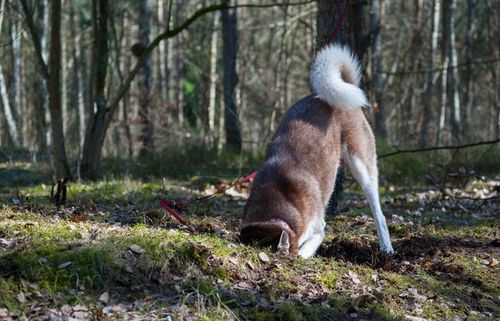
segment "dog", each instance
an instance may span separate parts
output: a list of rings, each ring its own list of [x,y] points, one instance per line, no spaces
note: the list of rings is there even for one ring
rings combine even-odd
[[[368,200],[376,225],[381,251],[387,254],[394,254],[387,225],[380,204],[378,188],[378,170],[374,135],[361,107],[369,107],[368,100],[359,85],[361,77],[360,64],[348,47],[335,44],[326,47],[318,52],[313,62],[310,73],[311,95],[303,98],[290,108],[284,116],[268,148],[264,164],[257,173],[244,212],[240,228],[240,240],[244,243],[254,243],[276,246],[279,250],[292,256],[310,258],[315,254],[325,236],[325,211],[329,198],[333,191],[338,167],[341,160],[347,164]]]

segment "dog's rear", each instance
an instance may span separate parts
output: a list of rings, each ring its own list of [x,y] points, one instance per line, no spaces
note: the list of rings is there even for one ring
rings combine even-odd
[[[311,70],[311,83],[314,95],[303,98],[288,111],[281,123],[269,147],[264,165],[258,173],[253,185],[250,197],[246,205],[241,230],[241,241],[246,242],[255,241],[259,243],[275,245],[286,240],[291,254],[309,258],[314,254],[324,237],[324,211],[333,189],[338,166],[341,156],[345,159],[362,185],[365,191],[372,191],[377,179],[374,140],[369,126],[360,108],[368,104],[364,92],[358,87],[360,78],[359,65],[348,49],[336,45],[324,49],[317,55]],[[378,192],[375,197],[368,197],[375,213],[381,207],[374,204],[378,202]]]

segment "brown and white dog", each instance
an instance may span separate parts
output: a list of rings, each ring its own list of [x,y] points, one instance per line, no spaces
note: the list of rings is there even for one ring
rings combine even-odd
[[[245,207],[241,230],[240,238],[244,243],[257,242],[263,244],[276,245],[283,251],[306,258],[313,256],[324,238],[325,221],[324,216],[326,206],[333,189],[339,163],[341,159],[347,164],[355,178],[361,186],[367,198],[376,224],[381,250],[388,254],[392,254],[393,250],[386,222],[379,201],[377,160],[373,133],[361,109],[368,104],[365,94],[359,87],[361,74],[359,63],[348,48],[337,45],[332,45],[320,50],[311,66],[310,79],[313,94],[302,99],[289,109],[277,130],[268,149],[265,162],[255,178],[250,196]]]

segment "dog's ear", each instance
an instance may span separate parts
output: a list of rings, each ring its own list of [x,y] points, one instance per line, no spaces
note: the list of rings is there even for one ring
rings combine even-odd
[[[279,253],[283,255],[289,255],[290,249],[290,241],[289,236],[287,232],[283,230],[277,247]]]

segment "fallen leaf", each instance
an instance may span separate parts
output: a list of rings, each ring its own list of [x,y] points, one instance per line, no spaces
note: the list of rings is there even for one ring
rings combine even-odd
[[[498,265],[499,261],[494,258],[492,258],[489,264],[490,267],[494,267]]]

